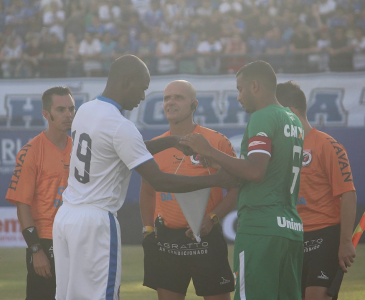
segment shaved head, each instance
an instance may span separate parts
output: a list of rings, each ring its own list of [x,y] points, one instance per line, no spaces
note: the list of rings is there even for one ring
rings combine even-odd
[[[149,71],[145,63],[137,57],[133,55],[124,55],[115,60],[111,65],[108,76],[106,87],[102,95],[119,103],[122,107],[122,109],[131,110],[139,105],[139,103],[145,99],[145,91],[148,89],[150,81],[150,76]]]
[[[142,60],[137,57],[133,55],[123,55],[114,61],[111,65],[108,76],[107,85],[112,85],[116,83],[120,84],[120,81],[126,78],[134,79],[138,77],[143,75],[146,71],[149,75],[148,69],[146,65]]]
[[[188,94],[190,99],[192,100],[196,100],[196,91],[193,85],[189,82],[185,80],[177,80],[171,82],[166,86],[165,90],[172,87],[179,87],[184,88],[184,89]]]

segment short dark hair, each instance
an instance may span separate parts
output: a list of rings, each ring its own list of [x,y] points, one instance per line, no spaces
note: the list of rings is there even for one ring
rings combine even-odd
[[[275,92],[277,83],[277,80],[276,75],[271,65],[268,63],[264,61],[258,60],[260,61],[255,61],[245,65],[237,72],[236,77],[242,76],[246,79],[251,81],[255,80],[259,81],[264,82],[266,87],[274,92]]]
[[[71,90],[68,87],[64,86],[55,86],[45,91],[42,96],[42,102],[43,110],[45,110],[50,111],[53,103],[52,99],[52,95],[60,95],[58,96],[70,95],[72,96]]]
[[[292,81],[286,81],[288,82],[278,84],[277,87],[276,92],[276,96],[279,103],[285,107],[293,107],[297,109],[304,117],[305,115],[307,110],[307,106],[306,97],[304,93],[298,84]]]

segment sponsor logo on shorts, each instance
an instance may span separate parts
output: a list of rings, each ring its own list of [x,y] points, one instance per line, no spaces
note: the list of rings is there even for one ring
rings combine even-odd
[[[220,285],[226,284],[231,282],[230,281],[230,280],[224,278],[224,277],[220,277],[222,278],[222,282],[221,280]]]
[[[182,245],[165,242],[158,242],[157,245],[158,249],[162,252],[166,252],[173,255],[182,256],[191,256],[208,254],[209,242],[193,243],[182,244]]]
[[[296,231],[303,231],[303,225],[302,223],[298,223],[293,221],[293,218],[290,219],[292,220],[288,220],[284,217],[277,216],[277,222],[278,226],[282,228],[287,228]]]
[[[325,275],[326,274],[322,271],[321,270],[321,275],[317,276],[317,278],[327,280],[329,280],[329,277]]]
[[[310,164],[312,160],[312,156],[311,149],[307,149],[309,150],[303,150],[303,159],[302,166],[305,167],[309,166],[309,164]]]
[[[320,248],[321,244],[323,243],[323,239],[321,238],[317,239],[315,239],[303,242],[304,249],[304,253],[310,252]]]

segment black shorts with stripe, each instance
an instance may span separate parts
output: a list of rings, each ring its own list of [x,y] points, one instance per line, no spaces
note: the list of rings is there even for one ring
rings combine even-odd
[[[340,224],[334,226],[330,226],[319,230],[304,233],[304,254],[303,259],[302,282],[302,294],[304,298],[306,288],[312,286],[329,287],[333,280],[339,267],[339,263],[338,254],[340,238]]]
[[[172,229],[156,222],[157,236],[154,234],[150,234],[143,240],[144,258],[144,280],[143,285],[154,289],[161,288],[185,295],[192,278],[197,296],[207,296],[218,295],[234,291],[234,282],[233,275],[228,260],[227,244],[223,236],[221,225],[214,226],[210,233],[202,238],[200,244],[192,240],[185,235],[186,229]]]

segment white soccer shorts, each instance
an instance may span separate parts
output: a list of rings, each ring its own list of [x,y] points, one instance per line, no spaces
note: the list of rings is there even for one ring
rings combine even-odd
[[[55,260],[56,278],[56,300],[119,300],[119,292],[121,276],[121,244],[119,223],[116,217],[111,213],[88,204],[74,205],[64,202],[58,211],[54,220],[53,233],[53,243]]]

